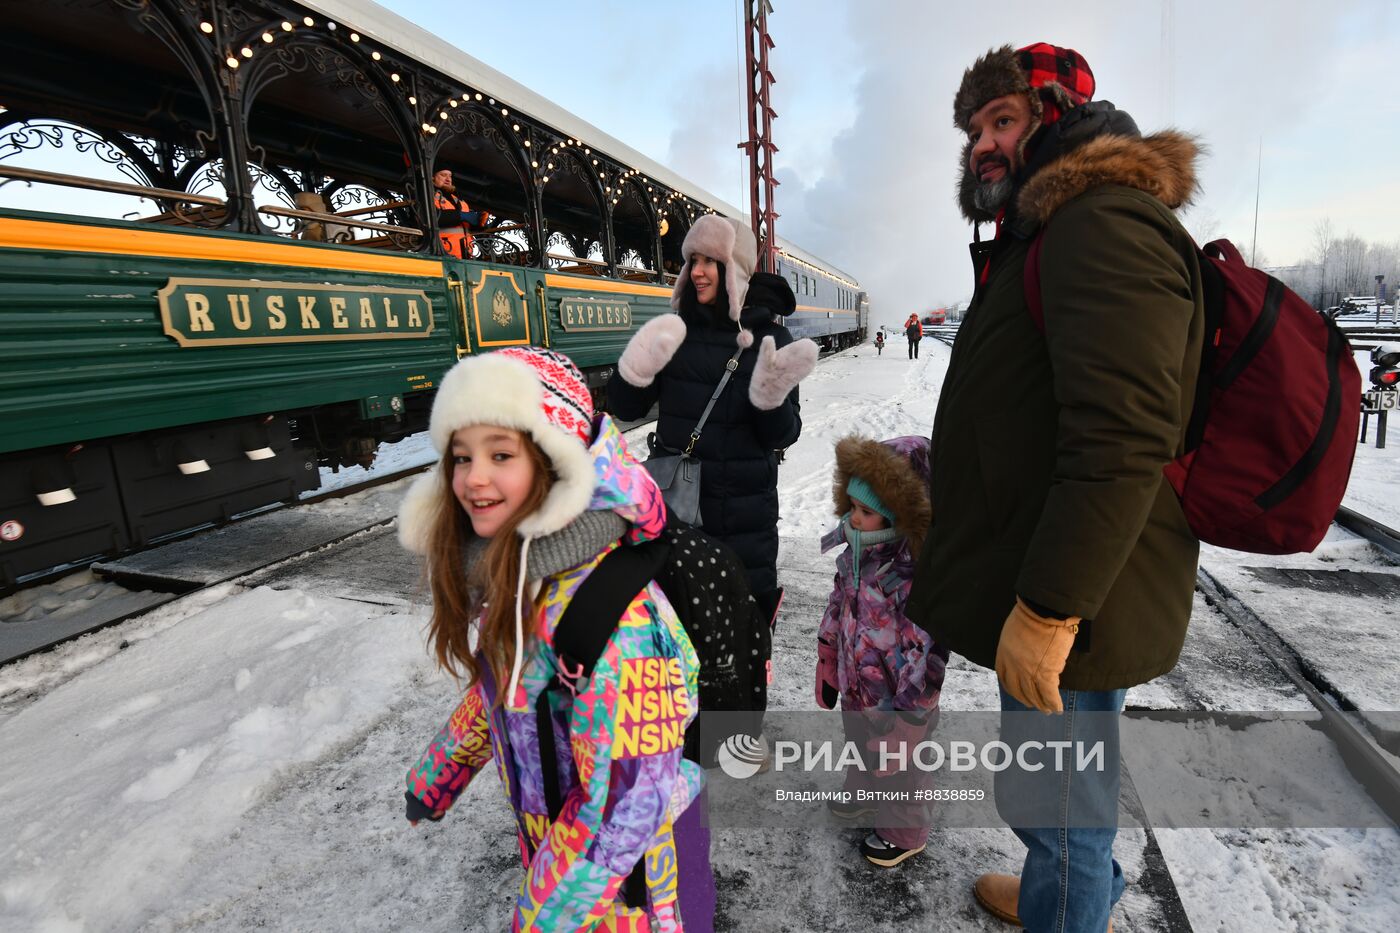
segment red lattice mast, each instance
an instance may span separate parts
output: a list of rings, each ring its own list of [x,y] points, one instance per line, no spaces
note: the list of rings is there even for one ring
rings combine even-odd
[[[773,208],[775,188],[778,184],[773,173],[773,159],[778,149],[772,142],[772,122],[777,116],[770,103],[770,90],[775,80],[769,68],[768,53],[774,46],[767,29],[767,15],[774,11],[769,0],[746,0],[746,21],[747,33],[746,56],[748,126],[749,139],[738,146],[749,155],[750,212],[753,231],[758,243],[758,262],[760,270],[770,272],[776,269],[776,253],[775,220],[779,215]]]

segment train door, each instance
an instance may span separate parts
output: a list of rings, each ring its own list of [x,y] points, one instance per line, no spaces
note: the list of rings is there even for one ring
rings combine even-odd
[[[464,342],[458,345],[458,356],[511,346],[549,346],[550,336],[544,314],[544,278],[542,270],[449,260],[449,283],[456,295]]]

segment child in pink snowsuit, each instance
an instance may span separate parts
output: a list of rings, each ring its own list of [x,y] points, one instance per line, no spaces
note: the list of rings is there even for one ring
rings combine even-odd
[[[928,439],[909,435],[881,442],[850,435],[837,443],[833,492],[840,525],[822,539],[823,553],[844,543],[849,546],[838,556],[833,590],[819,627],[816,698],[820,707],[834,709],[838,700],[844,713],[880,710],[924,714],[924,724],[937,707],[949,651],[934,644],[928,634],[903,614],[911,586],[914,564],[932,515],[928,495]],[[873,864],[889,868],[922,851],[930,833],[920,805],[880,807],[880,828],[863,841],[860,852]],[[863,717],[844,716],[847,730],[865,733],[846,737],[867,747],[870,740],[881,738],[877,729]],[[873,772],[847,771],[847,790],[872,789],[883,779]],[[873,805],[855,801],[830,808],[836,815],[851,818],[875,811]],[[911,787],[907,775],[900,786]]]

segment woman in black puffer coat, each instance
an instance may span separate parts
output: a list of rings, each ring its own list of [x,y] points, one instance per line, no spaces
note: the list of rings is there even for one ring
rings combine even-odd
[[[795,341],[779,319],[795,310],[795,297],[785,278],[765,273],[754,274],[756,247],[752,233],[739,222],[707,214],[693,225],[682,246],[685,259],[671,302],[678,313],[662,315],[643,326],[629,343],[608,386],[609,409],[622,420],[635,420],[659,403],[658,440],[663,447],[682,452],[732,356],[744,346],[735,373],[713,409],[693,453],[701,462],[701,529],[733,548],[746,567],[751,590],[770,620],[780,598],[776,575],[778,540],[777,451],[794,444],[802,430],[797,384],[814,366],[818,348],[809,340]]]

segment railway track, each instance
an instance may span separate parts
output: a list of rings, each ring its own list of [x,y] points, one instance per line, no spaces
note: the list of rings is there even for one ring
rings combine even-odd
[[[301,510],[385,486],[421,472],[427,465],[419,464],[378,475],[290,503],[275,504],[242,515],[227,524],[201,526],[172,535],[116,557],[98,556],[28,577],[14,592],[37,588],[89,568],[112,588],[92,608],[64,617],[63,621],[18,621],[0,618],[0,665],[41,652],[81,636],[134,618],[182,597],[338,543],[393,521],[392,511],[364,522],[334,523],[310,530],[303,540],[292,539],[271,530],[267,547],[241,549],[242,558],[204,575],[160,571],[158,560],[143,565],[144,556],[178,552],[186,567],[198,562],[199,549],[206,546],[219,551],[218,539],[254,536],[254,528]],[[212,567],[220,566],[211,556]]]
[[[369,477],[365,481],[321,492],[290,502],[273,503],[238,515],[227,523],[199,525],[163,536],[117,555],[94,555],[22,577],[12,588],[0,590],[0,598],[20,591],[45,585],[70,574],[118,557],[129,556],[177,542],[195,538],[203,534],[282,509],[296,508],[345,497],[362,491],[391,483],[425,469],[427,465],[416,465],[380,475]]]

